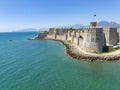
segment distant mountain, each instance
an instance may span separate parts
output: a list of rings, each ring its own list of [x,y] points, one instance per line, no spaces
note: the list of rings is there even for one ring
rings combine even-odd
[[[120,28],[120,24],[119,24],[115,22],[101,21],[97,23],[97,26],[110,27],[116,27]],[[42,31],[49,30],[49,28],[43,28],[37,29],[31,28],[27,28],[25,29],[12,31],[15,32],[37,32]],[[85,26],[80,24],[76,24],[74,25],[70,25],[58,26],[50,27],[53,28],[73,28],[77,29],[85,27]]]
[[[56,26],[52,28],[75,28],[76,29],[85,27],[85,26],[80,24],[76,24],[74,25],[70,25],[60,26]]]
[[[48,32],[49,28],[42,28],[38,29],[30,28],[24,28],[26,29],[16,30],[12,31],[15,32],[33,32],[46,31],[47,30]],[[84,26],[80,24],[76,24],[75,25],[71,25],[59,26],[55,26],[50,28],[75,28],[76,29],[84,27]]]
[[[33,29],[35,28],[25,28],[27,29],[15,30],[12,32],[37,32],[47,30],[47,28]]]
[[[71,27],[75,28],[76,28],[76,29],[85,27],[85,26],[80,24],[76,24]]]
[[[120,28],[120,24],[119,24],[115,22],[102,21],[101,21],[97,23],[97,26],[101,26],[108,27],[116,27]]]
[[[120,24],[119,24],[115,22],[102,21],[101,21],[97,23],[97,26],[110,27],[116,27],[120,28]],[[76,29],[86,27],[84,25],[78,24],[74,24],[76,25],[71,25],[61,26],[57,26],[54,28],[71,28],[71,27]]]
[[[38,31],[38,29],[28,28],[25,29],[17,30],[12,31],[15,32],[31,32]]]

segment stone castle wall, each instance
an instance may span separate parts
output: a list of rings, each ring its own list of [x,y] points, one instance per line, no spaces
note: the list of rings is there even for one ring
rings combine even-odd
[[[56,39],[56,35],[54,34],[52,35],[47,35],[47,39]]]
[[[55,34],[60,35],[62,35],[67,34],[67,33],[69,29],[65,28],[50,28],[49,31],[49,35]]]
[[[118,41],[120,44],[120,29],[117,30],[118,36]]]
[[[115,45],[118,43],[119,39],[118,35],[117,28],[111,27],[107,27],[103,28],[103,30],[105,35],[106,43],[106,44],[110,46]]]
[[[85,51],[90,52],[102,52],[104,45],[103,47],[103,43],[105,43],[103,37],[103,29],[101,28],[86,28],[84,33],[83,42],[83,46],[82,44],[83,47],[81,48]]]
[[[87,27],[89,28],[85,28],[82,30],[71,30],[62,28],[60,29],[54,28],[50,28],[49,30],[49,34],[47,35],[47,39],[53,39],[65,41],[68,41],[80,47],[80,49],[81,49],[87,52],[102,52],[104,47],[107,45],[115,45],[119,42],[120,38],[120,30],[118,31],[117,32],[117,28],[103,28],[91,27]]]
[[[73,37],[71,33],[73,31],[68,31],[68,32],[67,36],[68,34],[67,40],[71,42],[73,42]]]
[[[59,40],[63,40],[63,41],[67,40],[67,35],[66,34],[64,35],[56,35],[56,39]]]
[[[47,37],[48,33],[47,31],[42,31],[38,33],[40,34],[36,35],[38,36],[34,38],[36,39],[45,39]]]
[[[77,37],[73,37],[73,43],[77,45],[79,45],[79,38]]]
[[[79,46],[82,50],[83,46],[83,38],[79,38]]]

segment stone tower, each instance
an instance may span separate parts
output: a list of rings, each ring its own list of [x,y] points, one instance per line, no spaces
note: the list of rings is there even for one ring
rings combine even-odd
[[[90,26],[92,27],[96,27],[97,23],[98,22],[90,22]]]
[[[49,31],[49,35],[53,36],[50,38],[55,39],[56,39],[57,35],[57,31],[56,28],[50,28]]]
[[[83,45],[82,49],[88,52],[102,52],[103,50],[103,48],[105,44],[104,37],[103,28],[100,28],[93,26],[89,27],[84,29]]]
[[[104,27],[103,30],[105,35],[106,43],[107,46],[112,46],[117,45],[118,41],[119,43],[119,38],[118,34],[117,29],[116,27]]]

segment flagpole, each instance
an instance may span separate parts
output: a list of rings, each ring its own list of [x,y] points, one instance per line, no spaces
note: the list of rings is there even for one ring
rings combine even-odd
[[[96,18],[97,15],[96,14],[92,15],[94,16],[94,22],[97,22],[95,18]]]
[[[97,24],[97,23],[94,19],[94,22],[93,20],[90,24],[90,26],[95,28]],[[95,20],[96,15],[96,14],[93,15],[93,16]]]

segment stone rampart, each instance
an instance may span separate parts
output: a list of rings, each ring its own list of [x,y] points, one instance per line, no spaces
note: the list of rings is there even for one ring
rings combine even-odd
[[[117,28],[112,27],[108,27],[102,28],[104,27],[100,28],[102,27],[88,27],[86,28],[82,29],[84,30],[71,30],[64,28],[50,28],[49,33],[47,36],[47,39],[53,39],[65,41],[68,41],[72,43],[77,45],[78,46],[83,50],[87,52],[102,52],[104,47],[108,45],[117,45],[118,42],[120,42],[120,30],[117,31]],[[38,36],[42,36],[43,38],[44,34]]]
[[[73,37],[73,43],[77,45],[79,45],[79,38],[77,37]]]
[[[113,46],[117,44],[119,40],[118,36],[117,29],[116,27],[104,27],[103,29],[105,36],[106,41],[106,45],[111,46]]]

